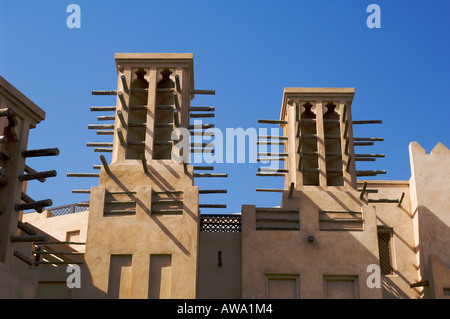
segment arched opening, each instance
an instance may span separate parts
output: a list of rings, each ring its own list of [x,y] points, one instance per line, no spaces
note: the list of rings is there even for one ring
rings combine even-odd
[[[156,98],[155,117],[154,139],[153,154],[153,159],[171,159],[172,142],[171,135],[174,128],[174,109],[175,105],[174,96],[174,92],[175,82],[169,77],[173,72],[165,67],[160,73],[162,78],[157,84]],[[179,116],[176,112],[175,116]]]
[[[327,186],[343,186],[343,168],[342,155],[341,136],[340,117],[338,112],[336,112],[336,105],[330,101],[326,106],[327,110],[323,116],[325,144],[325,154],[326,166]]]
[[[131,84],[131,88],[128,117],[127,140],[127,144],[126,159],[139,159],[141,154],[143,154],[145,150],[145,143],[146,121],[148,97],[148,88],[149,84],[145,77],[147,73],[144,69],[140,68],[135,71],[135,77]]]
[[[309,102],[306,102],[303,106],[304,110],[301,114],[299,124],[300,128],[299,133],[299,147],[300,161],[299,168],[302,173],[303,179],[303,185],[319,185],[318,155],[317,136],[316,119],[316,115],[312,110],[313,105]]]

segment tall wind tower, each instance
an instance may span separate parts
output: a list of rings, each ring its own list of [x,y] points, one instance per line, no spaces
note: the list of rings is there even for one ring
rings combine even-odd
[[[284,163],[284,167],[261,166],[257,175],[266,177],[277,176],[284,177],[284,189],[256,189],[265,192],[282,192],[282,198],[280,207],[259,207],[244,205],[242,211],[242,298],[264,295],[268,298],[299,298],[301,292],[302,298],[333,298],[337,297],[364,298],[381,298],[381,291],[368,289],[363,280],[367,275],[367,265],[378,264],[377,228],[375,208],[367,204],[367,189],[357,190],[357,176],[373,176],[385,171],[356,171],[355,160],[372,160],[377,154],[354,154],[356,140],[353,136],[352,124],[375,123],[379,121],[352,121],[351,109],[354,93],[354,88],[285,88],[282,101],[280,120],[259,120],[258,123],[281,125],[282,135],[260,136],[259,145],[282,145],[284,152],[276,153],[269,151],[259,154],[261,163],[273,162]],[[373,143],[373,139],[363,138],[358,140]]]
[[[85,258],[86,265],[84,278],[94,285],[91,295],[112,298],[195,298],[198,263],[198,240],[200,216],[198,186],[194,186],[194,178],[202,173],[194,173],[194,169],[210,169],[206,167],[196,167],[172,158],[172,152],[175,142],[172,134],[176,128],[192,129],[190,123],[191,111],[197,110],[189,105],[196,94],[215,94],[212,90],[194,90],[193,54],[115,54],[119,84],[116,91],[93,91],[93,95],[117,95],[116,105],[111,107],[92,107],[92,111],[113,111],[115,116],[100,116],[98,120],[114,120],[114,124],[89,125],[101,135],[113,135],[113,143],[87,143],[98,151],[112,152],[110,163],[101,155],[100,174],[69,173],[68,176],[99,177],[99,186],[90,188],[89,217]]]

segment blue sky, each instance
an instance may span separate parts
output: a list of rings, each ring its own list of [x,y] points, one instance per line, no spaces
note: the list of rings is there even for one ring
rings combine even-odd
[[[384,137],[385,141],[359,151],[386,154],[386,158],[370,164],[358,163],[358,169],[382,169],[388,172],[379,179],[408,180],[410,176],[408,148],[410,141],[418,141],[429,153],[439,141],[450,148],[449,129],[450,19],[450,1],[365,1],[361,0],[271,1],[74,1],[53,0],[43,1],[13,1],[1,0],[0,5],[0,74],[46,111],[46,119],[30,133],[29,148],[59,147],[60,156],[30,160],[26,163],[38,170],[57,169],[58,175],[42,184],[36,181],[29,183],[28,194],[35,199],[51,198],[56,206],[87,200],[87,195],[72,194],[71,189],[86,189],[99,184],[97,179],[67,178],[67,172],[93,172],[92,165],[99,164],[99,154],[86,146],[86,142],[111,141],[108,137],[98,136],[86,126],[96,123],[97,114],[88,109],[94,105],[112,105],[114,98],[93,96],[90,91],[114,89],[118,83],[113,54],[131,52],[164,52],[193,53],[196,88],[216,90],[216,96],[198,96],[191,105],[214,105],[216,110],[213,124],[223,130],[227,127],[271,127],[256,123],[258,119],[278,119],[284,87],[354,87],[356,91],[353,107],[353,119],[382,119],[384,124],[353,128],[357,137]],[[283,178],[255,177],[259,164],[217,164],[215,171],[229,173],[228,179],[196,180],[200,188],[228,188],[227,195],[201,195],[200,203],[225,203],[228,209],[204,209],[203,213],[239,213],[242,205],[272,206],[279,205],[280,195],[256,192],[255,188],[283,188]],[[67,6],[73,2],[81,7],[81,29],[70,29],[66,26]],[[367,6],[373,2],[381,7],[381,29],[370,29],[366,26]]]

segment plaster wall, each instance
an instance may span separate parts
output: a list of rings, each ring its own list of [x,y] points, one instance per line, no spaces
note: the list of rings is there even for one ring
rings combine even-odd
[[[442,260],[439,256],[433,254],[429,256],[429,272],[427,277],[431,279],[429,280],[430,284],[428,297],[432,297],[438,299],[450,299],[450,270],[447,266]]]
[[[300,230],[293,231],[283,230],[255,230],[255,206],[243,206],[242,215],[242,298],[267,298],[269,294],[267,281],[272,275],[298,277],[298,298],[325,298],[325,276],[351,276],[356,279],[357,291],[356,298],[382,298],[381,288],[368,288],[366,281],[370,274],[366,268],[371,264],[378,264],[378,256],[376,218],[376,213],[373,207],[367,206],[360,200],[356,191],[330,191],[320,190],[315,186],[315,190],[294,191],[291,199],[284,197],[282,208],[297,209],[299,213]],[[344,210],[361,211],[364,221],[362,231],[321,231],[319,227],[319,209],[326,210]],[[314,236],[314,242],[308,242],[308,236]]]
[[[77,239],[71,241],[86,242],[87,226],[89,215],[89,211],[85,211],[76,213],[58,216],[50,216],[48,209],[40,214],[36,212],[28,213],[24,214],[22,220],[47,233],[59,241],[66,241],[68,232],[79,231],[79,235]],[[86,249],[84,245],[69,245],[73,248],[82,252]]]
[[[198,207],[198,187],[192,185],[192,180],[188,176],[193,174],[190,166],[188,175],[184,176],[183,165],[155,165],[149,166],[150,174],[146,175],[142,170],[142,166],[130,165],[110,165],[111,174],[107,175],[102,169],[99,187],[92,187],[91,192],[91,200],[87,236],[87,243],[85,256],[87,273],[83,276],[96,288],[91,292],[96,297],[106,298],[108,294],[108,288],[113,284],[109,282],[110,263],[111,256],[118,255],[131,255],[131,280],[129,294],[130,298],[149,298],[149,293],[150,260],[150,255],[171,255],[170,298],[196,298],[196,288],[198,257],[199,212]],[[152,210],[152,191],[160,191],[168,188],[183,191],[183,214],[154,214]],[[106,192],[121,191],[136,191],[137,195],[131,195],[132,199],[136,201],[136,214],[128,216],[104,216]],[[155,187],[145,186],[150,184]],[[148,182],[153,179],[152,183]]]
[[[241,240],[242,236],[240,232],[233,233],[219,232],[200,232],[199,239],[200,237],[198,288],[198,299],[241,299]],[[219,251],[221,255],[221,263],[219,266]]]
[[[370,193],[364,197],[367,199],[376,200],[388,199],[391,200],[400,200],[404,192],[404,195],[400,203],[367,203],[376,208],[376,220],[377,226],[385,228],[392,229],[391,256],[391,261],[393,268],[392,274],[386,275],[382,275],[383,298],[387,299],[396,298],[406,299],[413,298],[420,298],[423,290],[419,287],[410,289],[410,285],[418,281],[419,277],[417,258],[418,247],[415,245],[414,235],[413,215],[411,211],[411,198],[409,190],[410,186],[408,181],[370,181],[360,180],[358,183],[360,189],[366,181],[367,183],[367,190],[377,190],[377,193]]]
[[[450,178],[450,170],[448,164],[450,160],[450,152],[448,148],[439,142],[428,155],[425,151],[417,142],[412,142],[409,147],[411,167],[411,186],[410,191],[414,198],[411,209],[413,216],[416,234],[416,245],[418,246],[420,273],[421,280],[431,280],[430,287],[425,289],[425,297],[432,297],[442,295],[442,291],[434,291],[434,287],[438,287],[432,283],[441,279],[435,276],[429,277],[431,271],[429,261],[431,256],[435,256],[441,259],[441,264],[450,269],[450,214],[448,214],[448,194],[450,194],[450,186],[448,182]]]
[[[35,294],[36,286],[34,282],[27,279],[25,280],[21,276],[17,274],[17,271],[12,272],[9,266],[3,263],[0,263],[0,299],[30,299],[35,298]]]

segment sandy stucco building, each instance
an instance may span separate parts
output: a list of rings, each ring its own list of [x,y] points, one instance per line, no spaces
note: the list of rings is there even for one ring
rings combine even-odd
[[[199,213],[205,205],[199,203],[199,193],[221,193],[221,190],[200,190],[194,183],[195,178],[224,177],[219,173],[204,173],[211,167],[178,162],[172,159],[172,132],[177,128],[186,128],[197,134],[208,134],[208,123],[199,129],[191,125],[191,118],[210,117],[213,108],[190,106],[197,94],[213,94],[212,91],[195,89],[192,54],[116,54],[118,90],[94,93],[117,95],[116,105],[92,110],[110,112],[109,118],[114,124],[92,125],[99,133],[113,135],[113,142],[90,145],[112,153],[109,164],[102,156],[98,173],[70,173],[75,177],[99,177],[99,183],[88,190],[75,190],[89,195],[89,203],[81,203],[20,215],[10,206],[0,217],[1,227],[9,232],[1,239],[0,281],[2,298],[208,298],[364,298],[450,298],[450,218],[444,205],[450,191],[447,181],[450,176],[450,151],[439,142],[429,155],[415,141],[409,145],[411,177],[408,181],[369,180],[384,171],[358,171],[356,165],[360,161],[373,161],[382,154],[358,154],[354,146],[370,145],[380,139],[354,136],[352,126],[377,122],[352,120],[352,111],[353,88],[288,88],[284,90],[279,120],[259,120],[259,122],[281,126],[283,134],[279,136],[260,136],[259,144],[281,144],[285,152],[260,154],[262,163],[276,161],[283,163],[283,169],[271,169],[263,165],[257,175],[285,177],[285,189],[258,189],[262,191],[283,193],[279,207],[258,207],[243,204],[241,214],[208,215]],[[81,288],[68,288],[66,267],[70,264],[79,265],[81,270]],[[16,197],[23,191],[20,184],[13,191]],[[191,151],[206,147],[191,144]],[[3,130],[10,132],[6,121]]]

